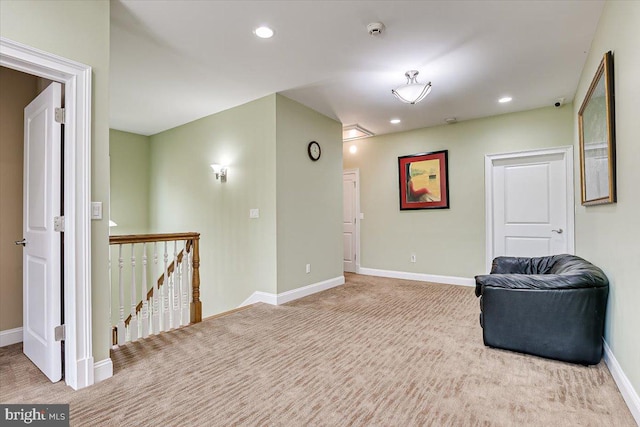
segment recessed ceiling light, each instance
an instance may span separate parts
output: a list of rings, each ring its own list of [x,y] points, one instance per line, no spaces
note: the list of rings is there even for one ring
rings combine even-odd
[[[266,26],[262,26],[257,28],[254,30],[255,35],[261,38],[266,39],[270,38],[274,35],[274,31],[270,28]]]
[[[397,124],[401,122],[401,120],[396,118],[395,119],[391,119],[390,122],[392,124]]]
[[[351,145],[349,149],[349,151],[351,154],[355,154],[357,151],[357,146],[353,145]]]
[[[506,103],[512,101],[512,97],[506,96],[501,98],[497,101],[500,103]]]

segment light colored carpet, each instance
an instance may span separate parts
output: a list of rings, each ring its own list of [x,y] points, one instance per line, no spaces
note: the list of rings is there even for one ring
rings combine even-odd
[[[242,311],[126,345],[112,353],[115,369],[113,378],[75,393],[62,383],[50,384],[20,352],[19,344],[0,349],[0,401],[4,403],[70,403],[72,425],[101,426],[354,426],[636,426],[604,362],[590,368],[485,347],[482,343],[478,303],[472,288],[352,275],[347,275],[347,284],[279,307],[259,304]]]

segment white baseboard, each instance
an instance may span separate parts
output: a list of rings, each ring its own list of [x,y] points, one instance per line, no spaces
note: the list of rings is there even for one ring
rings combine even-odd
[[[23,340],[23,327],[11,329],[8,330],[0,331],[0,347],[2,347],[22,342]]]
[[[382,277],[394,278],[408,280],[447,284],[466,286],[475,286],[475,279],[471,278],[458,277],[454,276],[446,276],[418,273],[384,270],[360,267],[359,274]]]
[[[272,305],[279,305],[307,296],[335,287],[345,284],[345,280],[344,276],[340,276],[334,278],[278,294],[256,291],[240,305],[240,307],[260,302]]]
[[[339,286],[344,284],[345,280],[344,276],[339,276],[334,278],[285,292],[277,295],[277,305],[283,304],[297,299]]]
[[[100,382],[113,376],[113,364],[111,359],[108,358],[97,362],[94,365],[94,384]]]
[[[622,369],[606,341],[604,341],[604,360],[610,371],[629,409],[637,424],[640,426],[640,398],[637,392]]]
[[[276,294],[258,291],[256,291],[239,306],[240,307],[249,305],[260,302],[272,305],[277,305],[277,296]]]

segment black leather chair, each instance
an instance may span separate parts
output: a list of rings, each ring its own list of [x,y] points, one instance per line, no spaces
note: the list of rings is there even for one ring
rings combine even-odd
[[[499,257],[494,259],[490,275],[476,275],[476,296],[480,297],[480,323],[483,329],[484,345],[585,365],[597,364],[602,356],[605,312],[609,288],[608,279],[601,269],[579,257],[571,255],[557,255],[537,258]]]

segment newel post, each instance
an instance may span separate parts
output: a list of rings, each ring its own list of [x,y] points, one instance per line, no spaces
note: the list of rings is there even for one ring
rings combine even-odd
[[[193,238],[192,274],[192,301],[190,305],[190,311],[191,323],[197,323],[202,321],[202,304],[200,300],[200,282],[199,267],[200,263],[199,248],[199,234]]]

